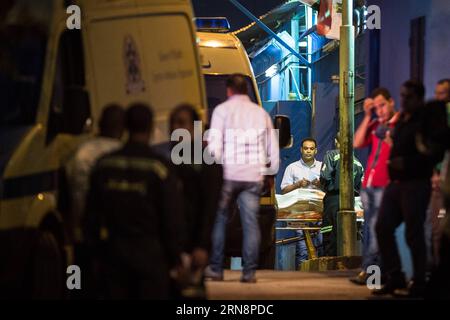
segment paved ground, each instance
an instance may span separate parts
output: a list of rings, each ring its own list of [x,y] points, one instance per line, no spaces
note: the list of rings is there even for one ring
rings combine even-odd
[[[252,284],[242,283],[239,282],[241,273],[238,271],[231,271],[227,270],[225,273],[225,278],[223,282],[208,281],[207,286],[209,298],[215,300],[223,299],[224,300],[239,299],[254,300],[329,300],[358,300],[370,298],[370,293],[368,288],[364,286],[357,286],[351,283],[348,278],[356,274],[356,271],[335,271],[312,273],[314,272],[286,271],[262,270],[257,272],[257,283]]]

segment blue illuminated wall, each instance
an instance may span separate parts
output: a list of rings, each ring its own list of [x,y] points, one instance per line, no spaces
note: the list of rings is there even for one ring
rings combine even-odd
[[[276,75],[268,80],[265,76],[265,71],[271,66],[277,63],[282,60],[286,53],[280,46],[276,45],[269,45],[264,51],[259,54],[251,61],[254,73],[256,77],[258,84],[259,91],[262,101],[276,100],[280,100],[280,75]]]
[[[286,66],[294,58],[288,57],[291,53],[286,48],[273,39],[272,39],[263,50],[256,55],[251,61],[253,69],[262,101],[270,101],[289,100],[289,93],[294,91],[293,85],[289,82],[290,74]],[[277,34],[281,39],[291,47],[294,48],[295,44],[294,40],[287,31],[283,31]],[[266,70],[276,64],[278,68],[277,74],[266,77]]]

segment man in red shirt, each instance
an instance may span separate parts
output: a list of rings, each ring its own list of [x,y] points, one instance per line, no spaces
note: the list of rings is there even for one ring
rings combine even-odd
[[[366,285],[367,275],[366,270],[371,265],[380,265],[380,260],[377,241],[375,233],[375,227],[379,208],[385,186],[389,184],[389,178],[387,164],[389,158],[391,146],[386,142],[386,132],[392,128],[398,116],[394,108],[395,103],[389,91],[384,88],[377,88],[372,92],[371,96],[364,101],[364,118],[356,132],[354,138],[354,148],[363,148],[371,145],[371,150],[366,167],[362,188],[360,194],[364,209],[363,252],[362,270],[355,278],[349,279],[354,283],[362,285]]]

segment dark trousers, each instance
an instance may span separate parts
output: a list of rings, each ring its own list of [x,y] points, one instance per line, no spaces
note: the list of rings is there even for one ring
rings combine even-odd
[[[225,180],[222,190],[222,194],[212,234],[212,250],[210,260],[210,266],[213,271],[221,273],[223,269],[226,230],[226,226],[228,222],[229,208],[236,200],[239,205],[241,222],[243,233],[242,249],[243,269],[243,275],[248,276],[253,275],[258,266],[259,251],[261,240],[261,234],[258,220],[259,212],[259,199],[262,183],[258,182],[249,182]]]
[[[427,292],[427,297],[434,299],[450,299],[450,276],[449,272],[450,268],[450,234],[448,230],[450,230],[449,223],[450,223],[450,219],[448,216],[447,219],[447,232],[444,232],[440,240],[440,249],[439,262],[432,274],[431,279],[428,285]]]
[[[98,279],[98,274],[94,272],[94,267],[92,253],[86,245],[79,243],[74,244],[74,251],[75,257],[74,264],[80,267],[82,273],[81,280],[81,286],[82,290],[71,290],[70,295],[71,299],[94,299],[101,296],[101,292],[100,291],[101,287],[100,283],[100,279]]]
[[[164,300],[169,299],[169,280],[168,271],[164,272],[165,270],[149,270],[146,272],[140,272],[120,264],[113,263],[105,266],[105,299],[135,299],[158,300]],[[157,259],[154,263],[158,263]]]
[[[323,200],[323,210],[322,227],[332,226],[331,231],[323,233],[323,250],[324,256],[337,256],[337,215],[339,208],[339,194],[331,194],[327,193]]]
[[[383,265],[388,276],[394,278],[402,276],[401,269],[401,263],[395,236],[395,231],[400,224],[404,221],[406,232],[406,241],[411,251],[414,273],[413,280],[420,283],[425,282],[426,262],[426,248],[424,232],[424,225],[431,189],[429,180],[410,180],[412,181],[392,182],[386,188],[380,208],[378,220],[376,226],[376,233]]]

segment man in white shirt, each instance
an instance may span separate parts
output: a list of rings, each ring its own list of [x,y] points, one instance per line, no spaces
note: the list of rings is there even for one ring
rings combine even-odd
[[[317,153],[317,142],[312,138],[305,138],[301,144],[301,159],[292,163],[286,168],[281,185],[282,193],[283,194],[287,193],[299,188],[307,188],[320,189],[320,184],[319,178],[320,176],[320,170],[322,163],[316,160],[315,156]]]
[[[76,243],[82,242],[81,225],[84,215],[86,195],[89,187],[89,179],[92,169],[100,157],[120,148],[122,144],[120,140],[124,131],[124,124],[125,110],[120,106],[115,104],[110,104],[104,108],[99,121],[99,134],[87,140],[79,146],[74,156],[68,164],[66,169],[68,174],[72,199],[72,214],[74,226],[74,237]]]
[[[279,151],[278,138],[273,129],[272,120],[265,110],[251,101],[247,94],[248,90],[245,76],[238,74],[233,74],[226,82],[228,100],[217,106],[213,113],[208,139],[210,149],[216,160],[223,164],[224,174],[224,183],[212,235],[212,251],[209,265],[205,272],[205,276],[214,280],[223,280],[223,267],[226,225],[228,217],[228,211],[232,202],[238,201],[243,231],[243,271],[241,282],[251,283],[256,281],[255,272],[258,265],[259,247],[261,238],[258,220],[259,200],[264,175],[274,175],[278,171],[279,159]]]
[[[320,187],[320,172],[322,163],[315,159],[317,152],[317,143],[315,139],[311,138],[306,138],[302,140],[300,151],[301,153],[301,159],[292,163],[286,168],[281,184],[282,194],[284,194],[300,188],[319,189]],[[296,244],[296,268],[298,268],[303,261],[308,259],[308,252],[305,240],[299,240]],[[322,241],[321,233],[314,237],[313,242],[315,246],[320,248]],[[300,239],[304,238],[303,230],[298,230],[297,235]]]

